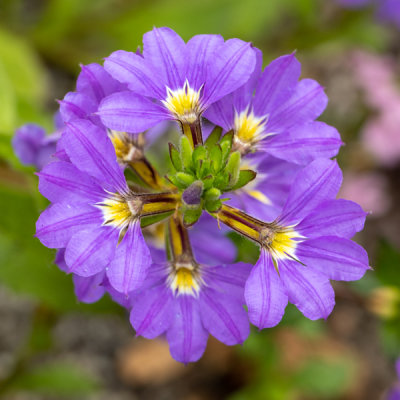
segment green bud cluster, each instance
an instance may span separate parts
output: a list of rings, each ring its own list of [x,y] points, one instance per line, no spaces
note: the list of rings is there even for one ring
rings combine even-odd
[[[212,132],[203,145],[199,145],[193,149],[187,137],[182,135],[178,149],[170,142],[169,150],[173,171],[166,177],[182,192],[182,205],[185,225],[193,225],[200,216],[203,209],[209,212],[215,212],[221,207],[224,200],[220,198],[223,193],[236,190],[244,186],[256,177],[256,173],[251,170],[240,170],[241,159],[240,152],[232,151],[233,135],[232,130],[221,137],[222,129],[217,127]]]

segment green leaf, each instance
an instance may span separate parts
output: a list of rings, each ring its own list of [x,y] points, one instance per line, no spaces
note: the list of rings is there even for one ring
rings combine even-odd
[[[198,145],[194,150],[192,155],[192,159],[195,171],[196,170],[197,171],[200,167],[202,163],[202,161],[206,160],[208,157],[206,148],[204,146]]]
[[[229,174],[227,173],[221,173],[215,177],[213,185],[217,188],[221,190],[223,190],[228,186],[229,178]]]
[[[10,134],[14,129],[16,124],[17,110],[16,98],[12,83],[9,78],[3,65],[1,58],[0,59],[0,105],[1,103],[0,112],[0,133],[6,133]]]
[[[220,142],[220,146],[222,151],[222,164],[224,165],[230,153],[232,146],[234,134],[235,133],[231,130],[224,135]]]
[[[217,144],[221,136],[222,132],[222,128],[216,125],[206,140],[204,144],[209,151],[215,144]]]
[[[214,172],[214,173],[218,173],[220,170],[222,166],[222,152],[221,147],[217,144],[218,145],[214,145],[210,150],[210,158],[212,162],[212,168]]]
[[[254,180],[257,174],[254,171],[250,170],[240,170],[239,175],[237,182],[230,190],[232,190],[233,191],[241,188],[248,184],[250,181]]]
[[[215,188],[210,188],[212,189],[207,190],[204,195],[205,203],[205,208],[209,213],[216,212],[222,205],[222,201],[220,200],[221,192],[219,189]]]
[[[44,100],[45,93],[47,88],[45,77],[44,70],[36,54],[27,42],[0,29],[0,61],[9,79],[15,90],[16,96],[21,99],[33,102]]]
[[[204,199],[207,201],[208,200],[214,200],[219,199],[221,195],[221,191],[219,189],[215,188],[210,188],[212,189],[207,190],[204,195]]]
[[[212,175],[209,175],[202,179],[204,186],[204,190],[210,189],[213,186],[214,178]]]
[[[309,395],[315,398],[338,398],[345,394],[353,380],[355,369],[354,360],[347,358],[335,358],[328,361],[317,359],[309,361],[299,372],[295,379],[296,385],[305,395]]]
[[[15,378],[11,386],[12,389],[16,389],[40,393],[44,395],[61,396],[82,396],[90,394],[94,392],[99,388],[99,384],[94,377],[77,365],[70,363],[50,363],[46,365],[36,366]]]
[[[185,209],[184,213],[183,214],[183,219],[184,225],[188,227],[191,226],[197,222],[200,217],[202,213],[202,209],[200,206],[199,208],[189,209]]]
[[[182,165],[182,161],[178,150],[176,148],[172,143],[169,143],[169,151],[170,157],[172,164],[176,171],[182,171],[183,167]]]
[[[210,160],[208,159],[202,162],[198,171],[198,173],[197,175],[199,179],[202,179],[209,175],[210,175],[211,169]]]
[[[383,284],[391,286],[396,286],[400,289],[400,270],[398,266],[400,265],[400,254],[389,242],[385,240],[381,240],[379,244],[375,272],[376,276]]]
[[[188,138],[187,137],[183,135],[180,140],[180,153],[182,164],[185,170],[186,171],[190,171],[192,166],[192,148]]]
[[[141,223],[141,227],[143,228],[151,225],[161,221],[166,218],[173,214],[174,211],[169,211],[169,212],[157,214],[155,215],[142,217],[140,221]]]
[[[175,176],[178,182],[185,188],[189,186],[195,181],[195,177],[193,175],[183,172],[178,172]]]
[[[228,187],[223,189],[227,189],[233,187],[238,181],[240,170],[241,157],[239,152],[233,152],[230,156],[224,171],[224,173],[229,175]]]

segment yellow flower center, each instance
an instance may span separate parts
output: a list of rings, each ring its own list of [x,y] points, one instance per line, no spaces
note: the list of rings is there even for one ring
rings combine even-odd
[[[261,239],[263,244],[273,257],[275,260],[284,259],[296,259],[295,252],[297,245],[304,237],[297,232],[291,228],[286,228],[278,229],[275,231],[271,231],[269,228],[264,231],[266,232],[261,232]]]
[[[198,266],[187,263],[181,265],[177,264],[173,265],[170,272],[168,280],[169,285],[174,294],[178,296],[181,295],[191,295],[197,298],[202,282],[202,280],[198,270]]]
[[[111,225],[121,230],[125,228],[129,223],[131,221],[140,215],[142,204],[140,200],[133,199],[131,200],[124,199],[122,196],[116,195],[112,195],[114,196],[104,199],[102,202],[97,204],[97,207],[102,211],[104,220],[103,225]]]
[[[143,153],[139,143],[130,135],[125,132],[121,132],[112,130],[108,132],[110,139],[114,147],[117,158],[120,163],[132,161],[139,159],[143,157]]]
[[[255,116],[253,111],[249,112],[250,110],[246,109],[240,113],[235,112],[234,125],[234,130],[236,135],[236,139],[240,141],[243,144],[254,144],[260,140],[264,131],[267,120],[267,116],[257,117]]]
[[[190,124],[196,122],[200,115],[202,111],[201,107],[200,98],[201,88],[197,91],[192,88],[191,87],[186,79],[184,86],[181,88],[174,90],[167,88],[167,98],[161,101],[167,109],[173,114],[176,119],[183,123]]]
[[[256,189],[258,184],[261,180],[265,179],[265,174],[258,172],[256,178],[250,182],[244,187],[239,190],[241,190],[257,200],[263,204],[267,205],[271,205],[272,201],[262,192]],[[241,164],[241,170],[250,170],[257,171],[257,165],[253,165],[247,162]]]

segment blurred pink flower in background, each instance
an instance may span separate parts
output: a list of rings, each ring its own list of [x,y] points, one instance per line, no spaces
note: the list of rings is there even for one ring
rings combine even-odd
[[[339,198],[342,198],[354,201],[359,203],[365,211],[370,212],[372,216],[377,217],[383,215],[390,208],[390,200],[387,194],[387,182],[385,177],[378,173],[367,172],[363,173],[349,172],[345,173],[342,187],[339,193]]]
[[[400,159],[400,90],[396,82],[395,66],[392,60],[385,57],[359,51],[354,54],[352,60],[356,78],[359,85],[364,92],[367,105],[376,110],[377,114],[369,119],[363,128],[361,134],[361,141],[363,145],[374,157],[380,164],[389,167],[395,165]]]

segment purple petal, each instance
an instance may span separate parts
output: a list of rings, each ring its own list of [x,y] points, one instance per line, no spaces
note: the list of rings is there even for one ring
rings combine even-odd
[[[88,205],[82,204],[55,203],[46,209],[40,216],[36,224],[36,236],[46,247],[53,248],[61,248],[66,247],[71,237],[75,234],[85,229],[101,225],[102,219],[101,212],[93,207]]]
[[[232,345],[244,342],[249,335],[250,329],[247,314],[243,306],[243,295],[237,297],[233,296],[230,293],[222,292],[206,287],[202,289],[199,300],[201,319],[205,329],[216,338],[227,345]]]
[[[190,231],[190,236],[196,258],[200,263],[209,264],[231,263],[236,259],[237,249],[231,240],[225,236],[225,232],[217,230],[217,223],[214,218],[204,213],[196,224],[196,227]],[[213,240],[209,239],[213,236]]]
[[[152,339],[162,334],[169,328],[175,317],[173,313],[174,309],[172,292],[165,284],[165,276],[164,274],[162,281],[150,288],[136,292],[132,296],[132,307],[130,315],[130,321],[138,336],[142,336],[147,338]]]
[[[208,333],[204,328],[201,322],[199,306],[198,301],[191,296],[185,295],[177,297],[174,302],[174,314],[173,322],[167,332],[167,339],[169,343],[171,355],[176,360],[185,363],[197,361],[203,354],[207,345]]]
[[[41,147],[46,134],[44,129],[38,125],[34,124],[26,124],[16,130],[15,134],[12,140],[13,149],[20,161],[25,165],[37,165],[37,161],[38,153]]]
[[[107,58],[105,59],[104,68],[116,79],[123,83],[127,84],[129,89],[144,96],[160,99],[164,98],[166,93],[164,85],[157,78],[158,76],[156,72],[142,56],[133,53],[120,50],[113,53]]]
[[[103,296],[105,292],[105,288],[103,285],[104,276],[104,272],[102,272],[90,277],[82,277],[77,275],[73,275],[73,281],[74,285],[75,293],[79,301],[90,304],[96,302]]]
[[[58,160],[67,162],[71,162],[71,161],[65,150],[64,141],[64,136],[65,129],[64,129],[59,140],[57,141],[56,148],[56,152],[54,155]]]
[[[102,271],[110,262],[114,255],[118,240],[119,232],[111,227],[102,226],[91,230],[82,230],[73,235],[67,246],[65,254],[65,260],[68,266],[68,272],[72,272],[78,275],[86,277],[94,275]]]
[[[56,130],[62,130],[65,126],[59,110],[54,114],[53,118],[53,122]]]
[[[51,162],[55,160],[56,143],[44,143],[39,150],[37,154],[36,165],[36,169],[40,171],[44,166]]]
[[[369,268],[367,252],[358,244],[348,239],[334,236],[325,236],[320,238],[310,239],[298,244],[296,251],[296,256],[308,267],[318,271],[325,275],[330,279],[335,280],[351,281],[360,279]]]
[[[254,217],[262,220],[271,221],[277,218],[281,212],[289,192],[290,187],[294,180],[296,173],[302,169],[296,164],[290,163],[265,154],[260,156],[260,151],[246,156],[243,162],[248,162],[252,170],[257,171],[257,176],[251,186],[251,190],[244,189],[234,192],[229,203],[249,213]],[[255,197],[259,193],[265,195],[267,200],[263,202]],[[252,195],[252,191],[259,192]]]
[[[276,219],[280,214],[283,206],[279,206],[272,201],[269,197],[267,197],[271,202],[270,204],[266,204],[257,199],[245,191],[240,190],[230,195],[229,205],[240,209],[245,212],[251,215],[255,218],[262,220],[271,221]],[[271,186],[266,182],[265,186],[267,187],[270,192]],[[271,194],[267,191],[263,193]],[[256,190],[262,193],[264,191]],[[274,193],[276,188],[273,188]]]
[[[124,85],[112,78],[108,72],[99,64],[94,63],[87,65],[81,65],[81,72],[78,77],[76,87],[78,92],[84,93],[98,104],[105,97],[115,92],[124,90]]]
[[[58,162],[53,162],[44,167],[40,173],[38,173],[39,179],[39,190],[41,194],[52,202],[77,202],[94,203],[105,197],[105,192],[90,176],[80,171],[72,164],[68,162],[60,161]]]
[[[288,299],[280,278],[275,268],[270,255],[264,250],[262,250],[258,261],[254,267],[246,283],[245,290],[245,298],[251,323],[261,329],[276,326],[281,320],[284,314]]]
[[[118,246],[114,257],[107,271],[107,276],[111,285],[118,291],[127,294],[133,290],[138,289],[145,279],[148,268],[151,264],[151,255],[143,237],[140,225],[140,221],[136,221],[130,225],[122,241]]]
[[[211,106],[207,108],[203,115],[206,118],[214,124],[222,127],[225,131],[229,131],[233,128],[234,120],[234,113],[233,98],[231,94],[229,94],[218,101],[213,103]]]
[[[329,200],[322,203],[297,226],[296,230],[304,236],[308,238],[323,236],[337,236],[350,238],[363,229],[366,216],[367,215],[357,203],[347,200],[339,199],[337,200]]]
[[[266,67],[259,80],[256,89],[256,94],[253,103],[256,115],[264,115],[272,113],[283,103],[287,101],[293,93],[301,72],[301,66],[294,53],[280,57],[273,61]]]
[[[66,131],[62,138],[65,149],[73,164],[83,171],[95,178],[100,182],[107,184],[106,189],[111,191],[115,191],[122,193],[127,190],[127,185],[122,171],[117,162],[115,150],[105,130],[100,128],[86,120],[76,120],[69,123]]]
[[[314,122],[293,129],[288,132],[276,135],[267,140],[262,149],[272,155],[279,158],[302,165],[305,165],[318,158],[330,158],[336,156],[342,143],[338,131],[334,128],[322,122]]]
[[[97,103],[91,98],[87,94],[75,92],[71,92],[66,95],[62,101],[59,101],[60,107],[60,113],[64,122],[64,123],[72,121],[76,119],[84,119],[92,114],[97,111]]]
[[[57,251],[56,256],[54,262],[60,269],[61,270],[65,272],[68,272],[68,268],[65,262],[65,248],[63,248],[58,250]]]
[[[219,293],[225,293],[232,297],[236,297],[237,299],[241,299],[242,305],[244,302],[244,287],[252,267],[250,264],[240,263],[234,263],[236,264],[220,265],[220,266],[204,268],[204,277],[207,287],[211,288]]]
[[[262,71],[262,52],[257,48],[253,48],[256,58],[255,68],[248,81],[238,89],[232,93],[233,100],[233,104],[236,111],[240,112],[245,110],[249,106],[253,103],[253,96],[259,79]]]
[[[191,87],[197,90],[206,82],[208,73],[209,64],[212,60],[216,49],[224,43],[222,36],[218,35],[205,34],[203,35],[196,35],[189,40],[186,46],[187,56],[189,61],[188,64],[188,69],[186,73],[186,77]]]
[[[313,121],[323,112],[326,107],[328,101],[327,97],[322,88],[315,80],[305,79],[298,83],[290,99],[273,112],[271,112],[269,121],[268,122],[268,130],[272,132],[277,132],[293,128],[300,125]]]
[[[136,133],[142,132],[162,121],[168,119],[172,119],[171,115],[165,109],[141,95],[130,92],[120,92],[105,98],[100,105],[98,113],[103,123],[108,127],[115,130]]]
[[[216,49],[212,60],[209,67],[209,75],[204,87],[204,91],[203,102],[206,107],[224,96],[240,87],[248,81],[255,67],[256,61],[256,54],[250,43],[244,42],[238,39],[230,39]]]
[[[296,176],[283,209],[281,220],[287,224],[299,221],[312,211],[324,201],[333,199],[336,195],[342,182],[342,174],[340,169],[335,161],[323,159],[319,159],[314,161],[300,171]]]
[[[171,89],[182,87],[185,79],[186,65],[187,60],[186,47],[185,43],[181,37],[171,29],[166,27],[160,28],[153,28],[153,30],[148,32],[143,35],[143,56],[145,60],[151,64],[156,74],[157,79],[159,79]]]
[[[307,318],[314,320],[322,318],[326,319],[332,311],[335,303],[334,292],[328,278],[323,274],[310,267],[306,267],[295,261],[289,260],[279,260],[279,270],[281,279],[284,286],[290,302],[296,306]]]

